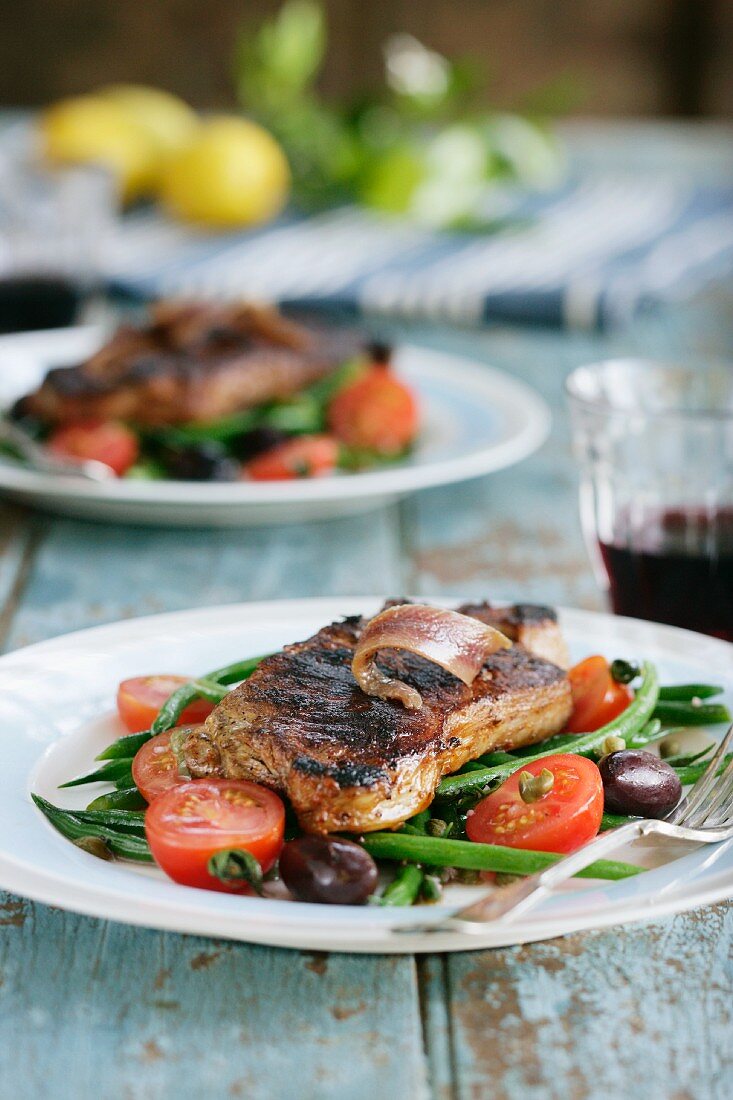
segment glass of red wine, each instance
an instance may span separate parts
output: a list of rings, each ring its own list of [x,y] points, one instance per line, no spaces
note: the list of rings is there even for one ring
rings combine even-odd
[[[671,624],[733,641],[733,364],[678,365],[646,360],[620,359],[579,367],[567,379],[575,452],[581,466],[580,509],[583,531],[599,582],[608,590],[612,609],[619,614]]]
[[[63,327],[76,321],[84,303],[98,288],[101,253],[113,227],[117,200],[114,181],[103,169],[91,166],[53,167],[44,162],[35,146],[35,136],[31,128],[21,124],[4,133],[0,149],[0,333]]]

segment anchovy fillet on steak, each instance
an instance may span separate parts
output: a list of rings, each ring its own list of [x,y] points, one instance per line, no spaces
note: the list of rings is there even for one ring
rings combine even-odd
[[[59,424],[90,419],[119,419],[150,427],[194,422],[204,423],[275,400],[286,399],[327,375],[364,348],[363,339],[350,329],[326,329],[288,319],[272,308],[245,303],[227,304],[163,302],[154,307],[150,324],[140,327],[122,326],[96,354],[79,365],[51,369],[38,390],[20,399],[15,408],[16,415],[31,415],[47,423]]]
[[[565,671],[531,650],[533,644],[563,655],[564,645],[552,610],[521,605],[499,611],[484,603],[458,609],[515,635],[531,626],[525,641],[491,655],[470,687],[425,658],[404,652],[384,651],[379,666],[415,687],[424,699],[422,709],[409,711],[399,703],[367,696],[356,684],[351,669],[354,647],[367,620],[355,616],[322,628],[316,635],[264,660],[250,678],[226,696],[199,730],[190,735],[183,750],[192,776],[216,775],[253,780],[288,796],[305,831],[319,833],[339,831],[364,832],[395,827],[430,804],[440,779],[485,752],[532,744],[563,729],[571,710],[571,691]]]

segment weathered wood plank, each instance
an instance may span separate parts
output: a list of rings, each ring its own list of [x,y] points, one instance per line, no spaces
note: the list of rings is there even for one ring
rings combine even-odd
[[[29,570],[34,547],[37,541],[38,527],[24,510],[8,505],[0,504],[0,646],[8,631]]]
[[[617,1100],[636,1094],[657,1098],[722,1098],[730,1093],[733,974],[733,905],[721,905],[657,923],[574,935],[544,943],[489,952],[450,956],[449,986],[458,1077],[456,1095],[461,1100],[539,1098],[543,1100],[595,1097]]]
[[[183,530],[112,526],[65,519],[52,521],[49,535],[40,548],[26,587],[22,606],[12,626],[7,645],[12,648],[78,628],[132,616],[191,607],[248,600],[313,595],[376,593],[392,587],[399,589],[402,582],[396,509],[385,509],[364,516],[320,524],[238,530]]]
[[[412,958],[317,956],[148,932],[66,914],[4,895],[0,899],[0,1079],[10,1081],[22,1049],[27,1095],[134,1097],[241,1095],[256,1100],[390,1096],[424,1100],[427,1090],[415,967]],[[34,560],[9,632],[10,647],[76,628],[131,615],[233,600],[401,589],[399,526],[394,508],[368,516],[321,525],[247,531],[177,531],[110,527],[65,520],[54,521]]]
[[[0,1077],[6,1087],[17,1080],[16,1096],[70,1098],[97,1096],[105,1100],[229,1096],[260,1100],[365,1100],[377,1096],[423,1100],[427,1096],[413,965],[410,959],[395,957],[355,957],[292,952],[154,932],[84,918],[11,899],[0,910]]]

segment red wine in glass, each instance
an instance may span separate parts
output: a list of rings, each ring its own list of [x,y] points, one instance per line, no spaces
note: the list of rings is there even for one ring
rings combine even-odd
[[[695,510],[669,510],[649,519],[641,529],[629,530],[626,522],[611,543],[600,542],[600,549],[609,580],[612,609],[618,614],[671,624],[733,641],[733,507],[711,511]]]
[[[83,296],[80,287],[65,275],[39,274],[17,274],[0,278],[0,333],[6,333],[66,327],[77,319]]]

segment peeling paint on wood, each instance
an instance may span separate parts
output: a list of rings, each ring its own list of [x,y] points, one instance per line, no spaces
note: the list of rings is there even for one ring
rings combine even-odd
[[[665,1100],[723,1100],[730,1092],[733,983],[733,908],[720,905],[651,925],[607,930],[514,949],[421,959],[300,953],[175,935],[101,922],[0,894],[0,1092],[20,1097],[168,1099],[230,1096],[258,1100],[550,1100],[619,1100],[635,1093]],[[627,333],[600,335],[492,328],[478,332],[382,325],[394,337],[477,356],[528,381],[546,396],[557,418],[552,438],[540,454],[499,476],[425,494],[372,515],[324,524],[239,531],[171,531],[38,519],[0,505],[0,643],[11,647],[119,617],[246,599],[367,592],[449,593],[599,606],[600,599],[585,559],[577,519],[573,469],[563,417],[562,378],[577,363],[616,353],[678,354],[723,351],[729,342],[731,302],[710,297],[709,302],[649,319]]]

